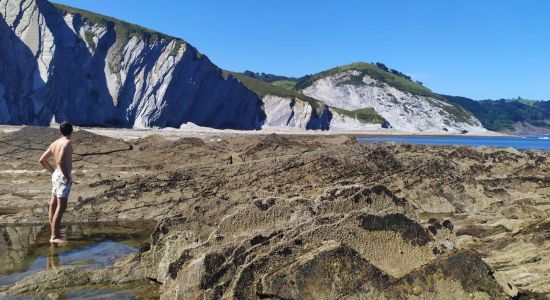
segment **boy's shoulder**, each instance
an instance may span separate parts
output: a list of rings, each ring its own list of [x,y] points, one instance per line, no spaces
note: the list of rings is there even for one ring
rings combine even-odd
[[[62,146],[66,146],[71,144],[71,140],[66,139],[62,137],[60,138],[59,138],[52,143],[52,146],[57,145]]]

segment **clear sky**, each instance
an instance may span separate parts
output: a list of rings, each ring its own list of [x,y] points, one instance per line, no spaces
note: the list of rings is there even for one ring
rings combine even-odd
[[[296,0],[56,0],[58,2],[111,16],[182,38],[196,47],[221,68],[237,71],[250,70],[298,77],[356,61],[379,62],[410,75],[438,93],[466,96],[476,99],[521,97],[531,99],[550,99],[550,1],[540,0]]]

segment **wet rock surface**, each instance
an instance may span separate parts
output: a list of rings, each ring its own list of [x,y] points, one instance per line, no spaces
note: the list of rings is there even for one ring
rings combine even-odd
[[[550,207],[550,153],[532,151],[522,152],[483,148],[398,145],[386,143],[358,144],[353,137],[257,135],[211,139],[186,138],[170,141],[158,136],[126,141],[79,131],[75,133],[74,185],[66,220],[80,222],[134,220],[153,220],[157,222],[149,243],[142,245],[139,251],[111,267],[102,269],[39,273],[24,279],[9,289],[8,293],[21,293],[38,289],[49,290],[71,281],[73,285],[104,285],[145,281],[158,287],[160,298],[167,299],[442,299],[452,293],[460,298],[495,299],[511,297],[548,296],[550,276],[548,214]],[[50,129],[30,128],[0,136],[0,205],[6,213],[0,213],[0,224],[46,223],[49,177],[35,162],[56,133]]]

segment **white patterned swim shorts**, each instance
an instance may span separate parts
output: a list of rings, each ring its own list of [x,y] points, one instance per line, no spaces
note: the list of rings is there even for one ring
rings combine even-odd
[[[72,181],[68,183],[65,180],[64,176],[62,172],[58,170],[56,170],[52,175],[52,195],[57,197],[60,198],[68,198],[71,191],[72,183]]]

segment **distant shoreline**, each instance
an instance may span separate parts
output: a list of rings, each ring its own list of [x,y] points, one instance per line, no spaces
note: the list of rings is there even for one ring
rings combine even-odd
[[[289,128],[268,128],[256,131],[225,129],[215,129],[196,126],[182,128],[165,128],[161,129],[153,128],[142,129],[87,127],[78,127],[78,129],[88,131],[97,134],[125,140],[129,140],[141,138],[153,135],[159,135],[171,140],[187,137],[201,137],[206,138],[210,137],[231,136],[251,136],[275,134],[286,135],[334,136],[341,136],[341,135],[361,137],[400,136],[454,136],[458,137],[462,136],[477,137],[513,137],[513,135],[490,131],[484,132],[470,132],[465,134],[444,132],[410,132],[398,131],[390,129],[376,130],[342,130],[330,131],[308,130]],[[0,125],[0,132],[7,133],[17,131],[26,126],[24,125]]]

